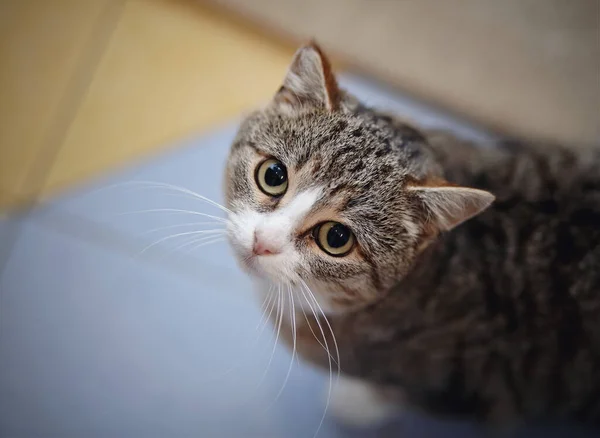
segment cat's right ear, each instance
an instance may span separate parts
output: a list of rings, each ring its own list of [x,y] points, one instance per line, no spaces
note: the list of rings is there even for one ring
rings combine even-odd
[[[328,60],[316,43],[312,42],[298,50],[295,54],[282,85],[274,98],[273,104],[280,107],[294,108],[304,106],[320,107],[332,111],[338,108],[340,100],[340,91]]]
[[[407,189],[420,200],[427,213],[428,221],[439,231],[448,231],[469,219],[477,215],[489,207],[495,199],[494,195],[486,191],[467,187],[453,186],[442,181],[442,184],[411,185]]]

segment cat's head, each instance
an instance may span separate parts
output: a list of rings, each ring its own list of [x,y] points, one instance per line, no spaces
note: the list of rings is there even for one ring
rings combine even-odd
[[[381,296],[405,275],[418,253],[441,232],[447,231],[486,208],[493,200],[493,195],[480,190],[454,186],[442,179],[424,136],[414,129],[389,117],[366,108],[339,88],[328,61],[315,44],[309,44],[297,52],[281,87],[269,104],[245,118],[231,149],[225,176],[226,203],[231,212],[228,221],[229,240],[243,267],[252,275],[272,282],[296,285],[306,281],[325,310],[341,311],[369,303]]]

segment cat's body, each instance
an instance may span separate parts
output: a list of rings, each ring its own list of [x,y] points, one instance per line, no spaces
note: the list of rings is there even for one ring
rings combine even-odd
[[[434,414],[505,423],[550,416],[596,423],[600,422],[600,154],[596,151],[573,152],[553,146],[539,147],[511,144],[490,148],[477,147],[445,133],[420,131],[390,116],[368,108],[338,89],[326,59],[314,45],[300,49],[280,91],[270,105],[246,118],[232,147],[226,177],[230,240],[244,268],[268,285],[262,293],[277,290],[286,290],[298,309],[295,327],[279,310],[274,319],[284,338],[307,359],[327,368],[333,365],[323,346],[333,355],[337,343],[342,380],[333,394],[333,410],[350,421],[380,420],[404,403]]]
[[[449,181],[497,193],[497,201],[484,212],[438,238],[416,260],[411,272],[379,301],[359,310],[329,317],[340,352],[342,373],[374,383],[380,389],[397,390],[408,404],[431,413],[497,422],[548,416],[596,422],[600,421],[600,154],[595,152],[577,153],[551,146],[545,149],[527,147],[484,149],[435,132],[429,141]],[[300,328],[300,350],[324,367],[329,362],[304,321]]]

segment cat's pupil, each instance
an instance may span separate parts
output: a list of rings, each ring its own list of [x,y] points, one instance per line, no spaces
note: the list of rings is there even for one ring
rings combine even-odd
[[[327,241],[328,245],[332,248],[340,248],[347,244],[350,238],[351,234],[350,230],[345,226],[341,224],[336,224],[328,231],[327,236]]]
[[[264,175],[264,180],[267,185],[273,187],[277,187],[285,183],[287,179],[286,168],[280,163],[275,162],[269,165]]]

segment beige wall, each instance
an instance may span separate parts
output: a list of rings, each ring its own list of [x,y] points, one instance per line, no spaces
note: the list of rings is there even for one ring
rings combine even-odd
[[[328,50],[354,66],[416,96],[501,132],[567,142],[600,144],[600,0],[322,0],[202,0],[251,20],[274,33],[299,42],[315,36]]]

